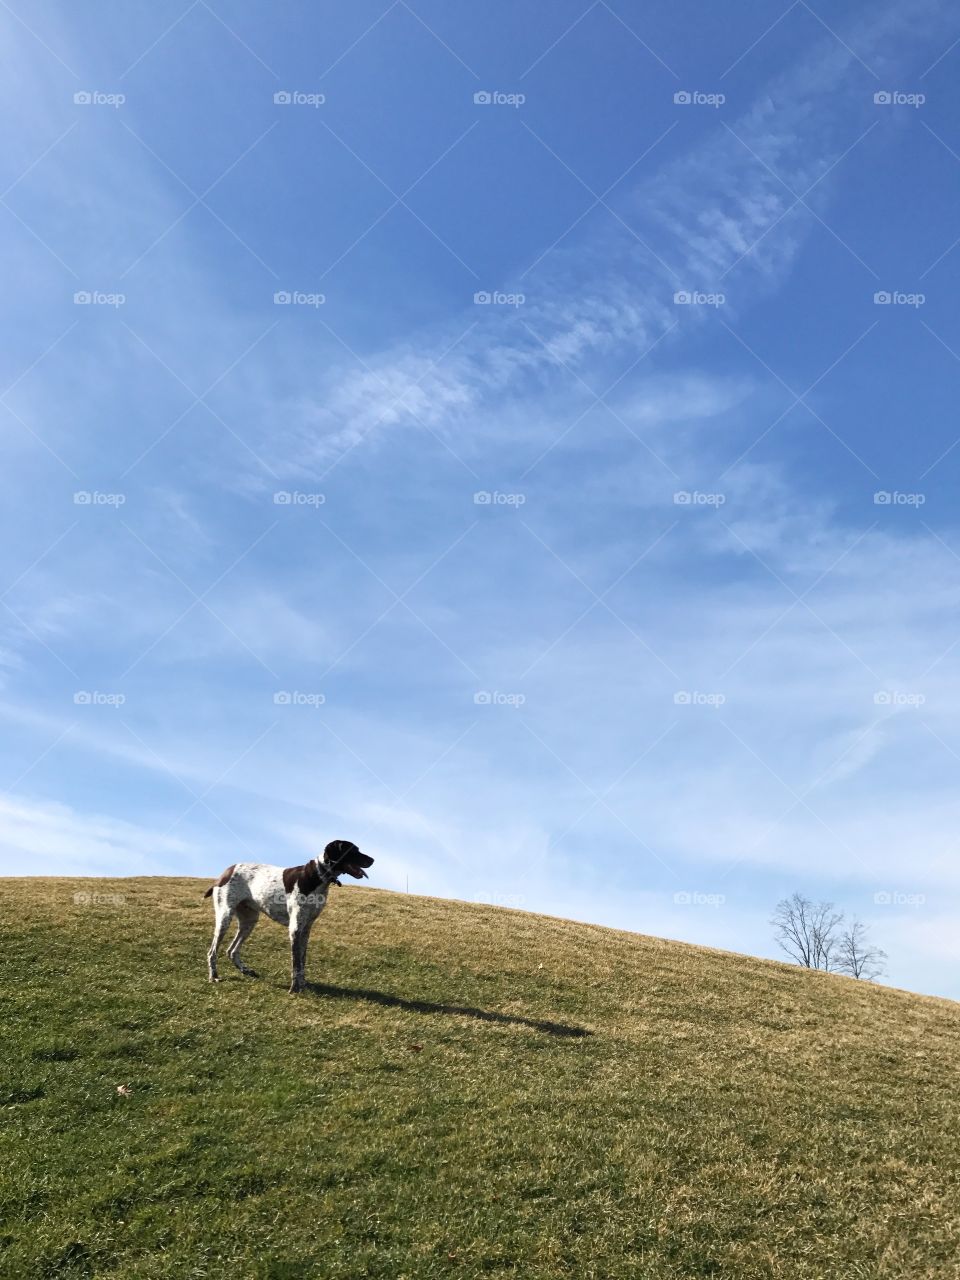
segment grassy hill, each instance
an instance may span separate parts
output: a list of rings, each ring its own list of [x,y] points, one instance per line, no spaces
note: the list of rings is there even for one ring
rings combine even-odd
[[[284,932],[262,921],[244,953],[262,978],[243,979],[224,958],[220,986],[207,985],[204,956],[212,921],[205,880],[0,880],[0,991],[4,1042],[0,1070],[0,1275],[14,1277],[390,1278],[494,1276],[863,1280],[950,1277],[960,1274],[960,1006],[772,963],[523,913],[356,888],[337,890],[313,935],[306,994],[290,998]]]

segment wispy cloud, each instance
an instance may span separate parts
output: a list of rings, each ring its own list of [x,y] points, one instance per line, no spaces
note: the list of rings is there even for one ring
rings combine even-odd
[[[589,360],[592,375],[572,391],[588,395],[607,359],[628,350],[638,355],[667,337],[667,348],[703,318],[697,307],[679,308],[672,302],[675,291],[726,291],[734,316],[777,285],[811,232],[828,226],[820,214],[848,156],[866,141],[877,120],[864,58],[888,67],[916,34],[916,21],[923,14],[931,30],[943,21],[939,6],[920,0],[908,9],[890,5],[850,36],[860,55],[826,34],[809,54],[763,89],[754,104],[731,122],[719,121],[705,140],[681,158],[656,167],[655,176],[626,187],[613,201],[614,218],[602,212],[580,224],[529,273],[504,283],[504,292],[525,295],[526,302],[511,315],[509,306],[467,307],[438,334],[424,334],[418,343],[376,352],[344,351],[311,391],[301,386],[294,397],[274,387],[277,404],[270,431],[272,466],[322,473],[341,454],[399,428],[443,432],[468,454],[483,405],[538,395],[551,380],[577,378]]]
[[[65,804],[0,797],[0,874],[11,875],[29,873],[47,875],[110,875],[122,868],[125,874],[167,874],[172,860],[198,853],[188,842],[167,836],[158,831],[103,815],[80,813]]]

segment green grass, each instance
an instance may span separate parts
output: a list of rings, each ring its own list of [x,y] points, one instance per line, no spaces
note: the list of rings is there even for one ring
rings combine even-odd
[[[768,962],[515,912],[356,888],[336,892],[314,934],[307,974],[319,985],[290,998],[284,932],[262,921],[245,953],[263,977],[245,980],[224,960],[220,986],[207,985],[204,966],[212,913],[195,879],[65,880],[0,880],[0,990],[4,1041],[0,1074],[0,1275],[21,1278],[223,1277],[292,1280],[302,1277],[546,1277],[855,1280],[956,1277],[960,1270],[959,1005]],[[75,891],[123,898],[76,905]]]

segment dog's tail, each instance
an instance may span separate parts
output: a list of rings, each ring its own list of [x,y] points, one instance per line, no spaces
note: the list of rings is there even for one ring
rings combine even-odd
[[[207,898],[212,896],[215,888],[225,886],[229,881],[235,869],[236,864],[231,864],[222,874],[218,881],[207,890],[202,897]]]

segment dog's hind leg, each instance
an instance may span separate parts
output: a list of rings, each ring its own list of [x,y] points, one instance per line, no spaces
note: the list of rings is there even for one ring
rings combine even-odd
[[[243,964],[240,955],[240,951],[243,944],[252,932],[259,918],[259,911],[248,903],[242,903],[237,906],[236,911],[238,926],[237,932],[228,949],[228,955],[230,959],[243,975],[258,977],[257,973]]]
[[[215,911],[216,911],[213,937],[208,954],[208,972],[210,983],[219,981],[217,969],[217,952],[228,930],[234,911],[227,905],[225,890],[218,887],[214,894]]]

